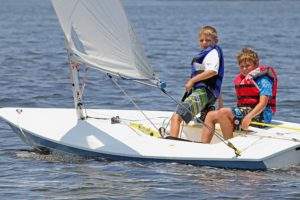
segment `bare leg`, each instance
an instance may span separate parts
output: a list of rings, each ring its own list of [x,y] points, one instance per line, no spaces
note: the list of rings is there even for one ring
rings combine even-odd
[[[220,110],[214,111],[210,111],[207,115],[205,121],[205,126],[203,126],[202,135],[201,139],[202,143],[210,143],[212,138],[214,134],[214,130],[215,126],[216,123],[220,123],[220,125],[223,135],[224,139],[229,139],[233,137],[233,119],[234,117],[232,113],[230,108],[221,108]]]
[[[180,125],[182,121],[181,117],[176,113],[175,112],[172,116],[171,121],[171,127],[170,132],[171,136],[176,137],[178,137],[180,128]]]
[[[223,135],[224,139],[229,139],[233,137],[233,128],[234,130],[233,123],[233,119],[234,117],[230,108],[223,108],[219,110],[219,117],[217,121],[221,124],[220,125]]]
[[[202,131],[201,142],[204,143],[210,143],[210,142],[212,138],[214,133],[215,125],[218,116],[218,112],[220,111],[216,110],[218,111],[212,111],[208,112],[208,113],[205,119],[204,125]]]

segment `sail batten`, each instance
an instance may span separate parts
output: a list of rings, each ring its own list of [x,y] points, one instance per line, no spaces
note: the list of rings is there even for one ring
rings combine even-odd
[[[149,64],[141,46],[126,15],[120,0],[52,0],[52,3],[57,15],[67,41],[68,49],[82,61],[94,68],[107,72],[137,79],[146,79],[156,81],[157,78],[152,68]]]

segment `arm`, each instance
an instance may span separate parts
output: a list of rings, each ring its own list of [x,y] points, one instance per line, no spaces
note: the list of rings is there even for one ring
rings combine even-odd
[[[257,82],[253,82],[258,84],[257,85],[260,91],[260,97],[259,102],[250,113],[247,114],[243,120],[241,125],[242,129],[246,130],[250,124],[252,119],[256,116],[260,114],[264,109],[268,103],[269,98],[273,97],[272,96],[272,87],[273,83],[269,78],[265,76],[266,77],[259,78]]]
[[[193,86],[196,82],[205,80],[210,78],[218,74],[219,66],[219,57],[218,53],[216,49],[214,49],[208,53],[205,57],[202,64],[204,65],[204,71],[200,73],[186,82],[185,87],[187,91],[191,90]]]
[[[206,70],[201,73],[190,79],[186,82],[185,87],[187,91],[191,90],[194,84],[195,83],[202,80],[205,80],[214,76],[217,75],[217,72],[212,70]]]
[[[268,103],[268,98],[269,100],[268,96],[260,96],[260,98],[259,103],[255,106],[253,110],[246,115],[243,120],[241,126],[242,129],[247,130],[250,124],[252,119],[256,116],[260,114],[264,109]]]

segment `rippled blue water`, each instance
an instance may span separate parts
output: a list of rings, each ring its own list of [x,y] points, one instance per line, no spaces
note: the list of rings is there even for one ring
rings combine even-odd
[[[289,169],[251,172],[247,171],[218,169],[206,167],[197,167],[178,164],[123,162],[103,162],[78,158],[67,158],[62,155],[43,155],[32,152],[1,120],[0,127],[0,199],[122,199],[208,199],[300,199],[300,167],[296,166]],[[189,73],[188,64],[198,48],[197,39],[197,28],[207,23],[216,26],[220,36],[220,44],[224,49],[226,68],[226,75],[223,90],[226,107],[233,105],[234,100],[232,80],[238,70],[235,63],[236,52],[246,45],[254,47],[259,53],[263,63],[275,66],[279,74],[278,106],[279,110],[275,118],[300,123],[299,67],[300,61],[300,1],[211,1],[181,0],[124,0],[125,8],[145,48],[146,53],[155,70],[167,83],[172,95],[179,99],[183,92],[183,84]],[[0,106],[65,107],[72,107],[73,103],[62,31],[49,1],[27,0],[0,0]],[[89,107],[108,108],[133,107],[127,99],[120,94],[100,72],[89,70],[85,101]],[[145,87],[138,85],[132,88],[131,83],[124,82],[124,85],[143,109],[174,110],[175,104],[163,96],[157,91],[151,88],[145,93]]]

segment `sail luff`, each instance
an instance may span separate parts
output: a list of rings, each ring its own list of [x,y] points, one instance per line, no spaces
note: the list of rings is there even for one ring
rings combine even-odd
[[[94,68],[115,74],[119,74],[122,76],[131,77],[137,79],[146,79],[156,81],[158,80],[152,68],[149,64],[146,57],[127,17],[124,9],[122,3],[118,0],[51,0],[66,38],[70,51],[86,63]]]

